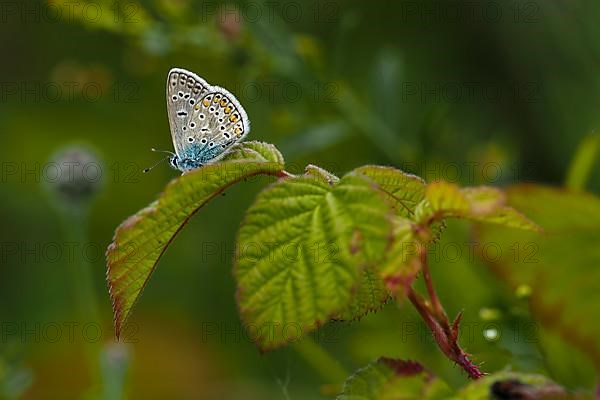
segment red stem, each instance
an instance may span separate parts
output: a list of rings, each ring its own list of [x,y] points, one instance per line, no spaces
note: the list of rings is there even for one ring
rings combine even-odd
[[[422,250],[420,256],[421,262],[421,266],[428,293],[433,307],[434,314],[439,321],[448,321],[447,316],[440,301],[434,286],[430,273],[428,265],[427,256],[426,250]]]
[[[458,343],[458,332],[460,320],[462,315],[460,313],[452,324],[451,324],[435,290],[427,262],[426,252],[424,250],[421,254],[422,271],[431,302],[429,305],[426,300],[410,286],[408,293],[408,298],[419,313],[431,331],[438,346],[446,356],[458,365],[473,379],[478,379],[486,375],[479,370],[479,366],[473,363]]]

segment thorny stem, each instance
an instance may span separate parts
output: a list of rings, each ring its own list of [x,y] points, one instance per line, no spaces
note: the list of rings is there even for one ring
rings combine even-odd
[[[421,295],[416,292],[411,287],[408,292],[408,296],[410,301],[415,307],[431,331],[435,339],[438,344],[443,350],[447,347],[447,343],[446,336],[443,329],[435,318],[431,313],[428,305]],[[442,346],[442,342],[444,342]]]
[[[410,286],[408,292],[408,298],[419,313],[431,331],[438,346],[446,356],[458,365],[473,379],[478,379],[486,375],[479,370],[479,366],[473,363],[458,343],[458,336],[459,326],[462,314],[458,315],[453,323],[451,324],[435,290],[427,262],[425,251],[421,251],[421,259],[423,275],[426,284],[430,299],[430,304]]]
[[[420,258],[422,270],[424,279],[431,302],[435,316],[440,320],[448,320],[447,316],[440,301],[436,291],[431,277],[427,259],[427,253],[425,249],[422,249],[420,253]]]

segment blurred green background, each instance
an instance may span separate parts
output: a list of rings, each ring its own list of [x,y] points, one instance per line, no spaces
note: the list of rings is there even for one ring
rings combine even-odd
[[[235,234],[245,209],[270,178],[255,178],[232,189],[200,211],[165,254],[134,313],[123,344],[114,344],[103,254],[117,224],[152,201],[176,172],[164,165],[145,175],[140,172],[158,159],[149,148],[171,149],[164,90],[167,71],[176,65],[196,72],[209,82],[229,89],[241,100],[253,125],[249,138],[273,143],[284,153],[290,172],[301,172],[308,162],[341,174],[363,164],[393,165],[431,180],[444,179],[467,185],[508,185],[519,181],[562,185],[578,145],[600,124],[600,3],[582,0],[524,1],[431,1],[277,0],[229,2],[184,0],[41,2],[27,0],[0,2],[0,184],[0,398],[49,399],[101,398],[156,399],[321,399],[338,389],[340,373],[351,371],[382,355],[418,360],[456,386],[464,384],[466,376],[441,355],[413,308],[390,305],[358,322],[329,324],[312,339],[320,348],[303,343],[262,355],[246,337],[238,318],[231,267]],[[549,337],[558,359],[550,362],[541,340],[542,330],[529,316],[525,289],[514,293],[497,280],[477,257],[434,258],[432,273],[450,315],[465,310],[462,344],[489,372],[505,368],[544,373],[568,387],[592,388],[595,376],[584,357],[573,366],[559,356],[576,352],[556,338]],[[59,152],[69,148],[89,149],[97,160],[82,193],[58,185],[49,163],[66,155]],[[467,224],[451,223],[441,243],[459,243],[465,253],[471,235]],[[600,173],[596,167],[591,173],[586,190],[600,192]],[[329,369],[326,352],[340,363]]]

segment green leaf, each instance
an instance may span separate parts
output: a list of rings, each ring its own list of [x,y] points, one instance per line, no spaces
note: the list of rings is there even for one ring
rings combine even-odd
[[[416,176],[391,167],[369,165],[355,169],[352,173],[365,176],[374,181],[392,204],[397,217],[393,219],[393,245],[386,249],[386,259],[382,265],[362,271],[358,287],[348,308],[338,315],[335,319],[346,320],[356,320],[371,312],[379,310],[391,297],[390,289],[397,294],[401,294],[401,289],[411,284],[418,270],[408,253],[414,250],[416,246],[410,233],[410,222],[407,218],[413,217],[416,206],[424,197],[425,183],[422,179]],[[389,279],[388,284],[383,281]]]
[[[455,184],[448,183],[443,181],[438,181],[427,185],[425,195],[427,203],[423,203],[418,206],[424,208],[423,204],[427,204],[427,209],[431,212],[433,216],[444,218],[447,217],[459,217],[467,215],[470,210],[470,204],[468,199],[461,191],[459,187]]]
[[[363,175],[368,177],[378,184],[382,191],[386,193],[395,206],[395,209],[398,215],[405,218],[413,218],[416,207],[424,198],[426,185],[424,180],[416,176],[391,167],[369,165],[354,169],[354,173]]]
[[[522,214],[513,208],[506,206],[506,196],[502,191],[496,188],[488,187],[460,188],[455,184],[439,181],[427,185],[424,199],[417,207],[415,213],[416,220],[423,224],[427,225],[446,218],[463,218],[475,221],[497,224],[509,227],[540,232],[541,228]]]
[[[443,381],[433,375],[417,362],[382,357],[378,360],[359,370],[346,380],[342,393],[335,400],[469,400],[502,399],[539,399],[592,400],[592,396],[585,394],[569,394],[566,390],[549,379],[541,375],[504,371],[498,372],[470,382],[456,392]]]
[[[373,362],[366,367],[359,370],[346,381],[342,392],[335,400],[424,400],[445,399],[452,394],[452,390],[442,381],[434,377],[417,362],[386,358],[380,358],[377,362]]]
[[[370,266],[366,266],[361,270],[357,286],[354,290],[350,304],[342,311],[333,317],[336,321],[357,321],[369,313],[379,311],[391,297],[390,291],[386,287],[384,283],[379,276],[376,269]],[[320,175],[330,183],[339,182],[339,178],[319,167],[312,165],[308,165],[305,170],[306,175]],[[360,168],[354,172],[360,174]],[[369,174],[361,174],[367,176]]]
[[[347,307],[351,300],[352,289],[357,286],[361,269],[375,263],[383,256],[391,232],[390,207],[385,198],[368,179],[350,173],[334,184],[321,174],[284,178],[262,192],[248,211],[238,236],[235,274],[238,284],[238,298],[241,315],[250,333],[261,349],[267,350],[290,342],[323,324]]]
[[[379,311],[391,297],[391,294],[375,268],[371,267],[366,267],[361,270],[356,290],[355,289],[349,305],[341,312],[333,317],[336,321],[354,321],[358,320],[369,313]]]
[[[521,185],[508,189],[508,204],[524,211],[544,227],[544,235],[538,235],[533,233],[481,226],[477,230],[479,240],[483,243],[494,243],[498,248],[498,257],[484,258],[494,272],[516,290],[528,292],[533,317],[548,330],[557,334],[565,341],[578,348],[592,360],[596,366],[600,365],[600,320],[596,317],[600,310],[600,293],[597,289],[597,283],[600,279],[600,248],[597,243],[600,236],[600,198],[591,194],[535,185]]]
[[[326,180],[328,183],[333,184],[337,183],[340,179],[338,177],[322,168],[311,164],[310,164],[305,167],[305,175],[312,176],[316,176]]]
[[[412,221],[397,216],[393,221],[393,232],[394,242],[387,254],[385,261],[379,266],[379,276],[384,280],[386,287],[400,299],[406,296],[408,289],[413,282],[421,268],[420,255],[423,245],[415,233]]]
[[[354,169],[354,173],[365,175],[377,183],[379,187],[390,199],[398,216],[410,220],[418,220],[418,207],[424,202],[427,185],[423,179],[415,175],[390,167],[372,165],[368,165]],[[439,239],[446,226],[444,221],[435,221],[429,227],[429,239],[425,241],[431,243]]]
[[[284,168],[283,167],[285,162],[283,157],[276,147],[267,143],[256,141],[251,141],[249,142],[244,142],[236,146],[223,160],[226,161],[232,161],[236,160],[247,161],[271,162],[281,167],[278,171]]]
[[[221,162],[205,166],[184,174],[170,182],[157,200],[126,220],[116,229],[113,241],[107,249],[107,279],[115,320],[115,331],[118,338],[135,302],[139,297],[158,261],[176,235],[199,208],[230,186],[247,177],[260,174],[277,175],[284,168],[282,156],[273,145],[257,142],[246,142],[239,145]]]

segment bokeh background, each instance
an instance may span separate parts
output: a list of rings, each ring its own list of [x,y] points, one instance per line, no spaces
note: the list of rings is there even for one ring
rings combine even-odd
[[[262,355],[246,337],[237,313],[231,263],[236,231],[245,209],[270,178],[256,178],[235,187],[200,211],[164,255],[136,309],[122,344],[114,343],[111,308],[105,283],[104,252],[118,223],[152,201],[176,172],[163,165],[144,175],[141,171],[159,159],[149,148],[172,149],[163,90],[168,69],[179,65],[236,94],[253,122],[249,138],[273,143],[284,153],[290,172],[300,172],[310,162],[340,175],[362,164],[392,165],[430,180],[445,179],[465,185],[507,185],[524,181],[563,186],[581,143],[594,143],[593,131],[600,124],[600,3],[582,0],[432,1],[276,0],[231,2],[186,0],[112,1],[2,1],[0,10],[0,399],[322,399],[339,389],[340,377],[382,355],[416,359],[457,387],[465,383],[467,377],[438,351],[423,323],[409,305],[399,308],[392,304],[358,322],[329,324],[311,341]],[[595,376],[585,355],[547,333],[530,317],[526,287],[514,292],[499,281],[479,258],[463,256],[449,262],[447,257],[434,258],[432,270],[443,301],[450,314],[465,310],[462,344],[489,372],[506,368],[543,373],[571,388],[593,388]],[[66,183],[57,177],[53,162],[77,162],[93,156],[93,167]],[[463,245],[470,240],[469,224],[451,223],[443,239]],[[599,193],[600,172],[591,168],[586,190]]]

